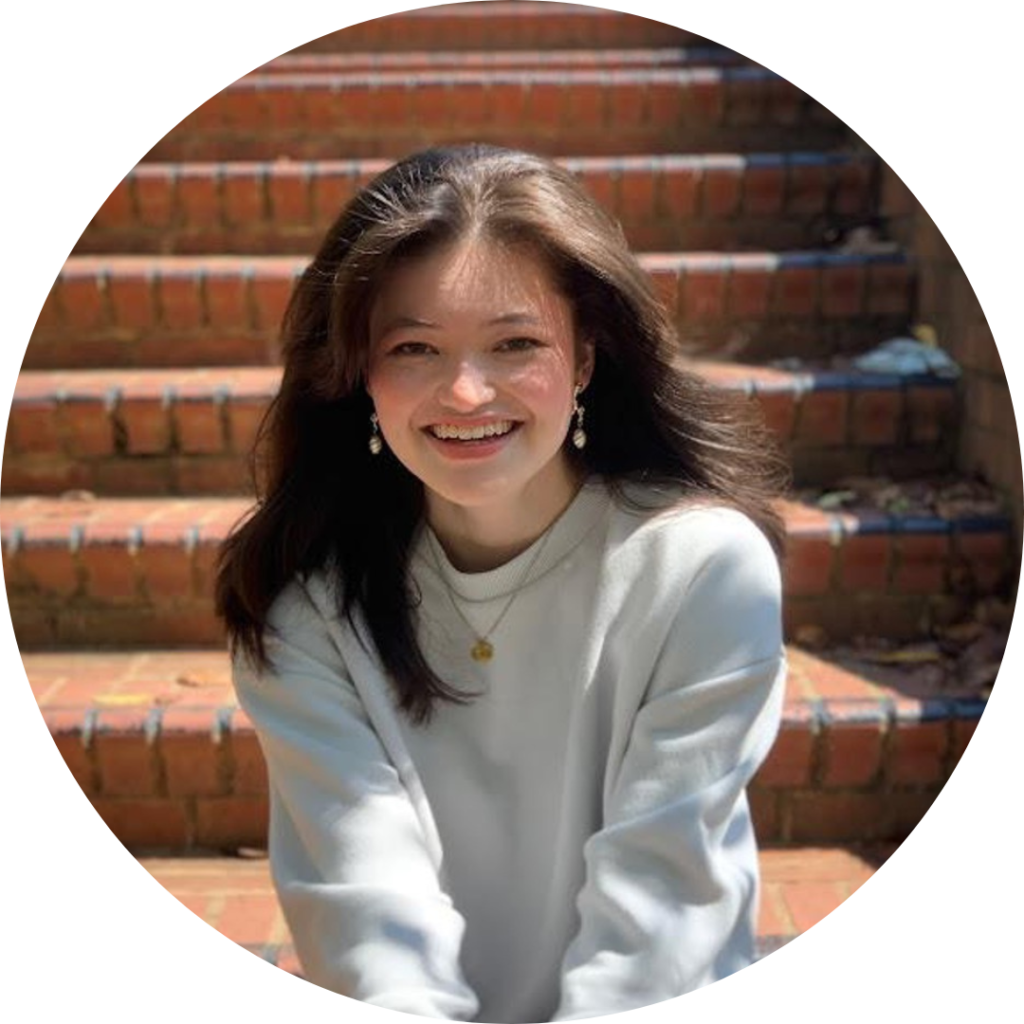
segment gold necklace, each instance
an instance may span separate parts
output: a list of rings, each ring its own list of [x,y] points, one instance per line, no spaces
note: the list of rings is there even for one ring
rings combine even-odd
[[[494,647],[490,639],[510,609],[516,598],[527,583],[530,574],[537,563],[552,532],[550,527],[545,533],[535,553],[517,579],[511,595],[493,624],[481,635],[465,615],[458,603],[454,592],[445,576],[432,534],[428,534],[428,545],[443,585],[456,612],[469,629],[476,639],[470,650],[470,655],[473,660],[479,662],[488,662],[494,657]]]

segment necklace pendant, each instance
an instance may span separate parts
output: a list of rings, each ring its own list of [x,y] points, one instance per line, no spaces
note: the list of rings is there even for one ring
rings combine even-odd
[[[474,661],[481,662],[487,662],[492,659],[494,652],[493,646],[488,640],[481,638],[472,647],[470,653]]]

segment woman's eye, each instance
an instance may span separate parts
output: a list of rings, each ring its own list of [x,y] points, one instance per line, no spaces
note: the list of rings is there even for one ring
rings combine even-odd
[[[419,342],[404,342],[395,346],[390,350],[389,354],[394,356],[415,355],[427,354],[431,351],[431,347],[425,343]]]
[[[526,351],[540,346],[540,342],[534,339],[527,337],[517,337],[505,340],[499,346],[500,350],[517,352]]]

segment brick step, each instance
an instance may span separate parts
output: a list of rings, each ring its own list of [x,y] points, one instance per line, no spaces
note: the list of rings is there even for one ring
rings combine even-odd
[[[65,498],[28,497],[0,499],[4,573],[16,636],[21,649],[214,644],[222,642],[222,630],[213,613],[211,592],[217,547],[250,506],[250,498],[102,499],[73,493]],[[1004,592],[1010,570],[1011,523],[1008,516],[902,517],[871,511],[832,513],[793,500],[779,503],[788,534],[789,550],[784,572],[786,630],[790,637],[809,624],[823,628],[835,640],[862,634],[908,639],[919,635],[925,622],[952,622],[966,615],[978,597]]]
[[[400,51],[447,49],[513,48],[526,50],[560,48],[685,46],[707,43],[701,36],[660,22],[612,10],[571,4],[540,2],[489,2],[485,3],[456,3],[412,10],[375,19],[332,32],[295,48],[294,53],[344,52],[373,50]]]
[[[632,248],[639,251],[769,249],[801,249],[820,245],[825,228],[867,221],[876,209],[878,160],[863,153],[796,153],[664,155],[565,158],[561,162],[576,173],[596,199],[622,224]],[[391,163],[390,159],[315,162],[138,164],[113,191],[76,244],[76,253],[193,253],[312,254],[346,201]]]
[[[26,369],[255,365],[275,362],[277,330],[293,284],[309,261],[301,257],[217,256],[73,256],[66,261],[41,313],[23,362]],[[685,353],[763,361],[782,355],[819,359],[862,350],[905,328],[911,312],[912,267],[902,254],[848,254],[830,251],[734,253],[676,252],[639,255],[677,324]]]
[[[280,384],[278,367],[233,368],[136,370],[23,371],[17,381],[6,437],[2,486],[4,496],[85,490],[98,494],[144,495],[245,494],[251,491],[248,458],[259,422]],[[691,367],[716,385],[750,394],[787,448],[797,485],[825,484],[842,476],[886,475],[894,478],[952,471],[959,406],[956,383],[948,380],[827,372],[794,372],[735,364],[699,363]]]
[[[319,53],[299,52],[286,53],[253,70],[252,74],[297,74],[484,69],[492,70],[527,69],[540,70],[650,68],[681,67],[692,65],[717,66],[750,65],[752,61],[723,46],[679,47],[655,48],[504,50],[434,50],[395,52],[384,51]]]
[[[395,155],[441,143],[487,141],[556,155],[666,152],[751,151],[793,148],[797,139],[801,149],[827,149],[843,144],[846,128],[827,110],[789,82],[758,66],[734,67],[706,66],[694,68],[585,70],[472,69],[443,71],[310,74],[249,74],[195,109],[148,152],[147,161],[330,159]]]
[[[241,856],[141,857],[140,862],[152,877],[194,914],[229,939],[298,978],[303,976],[271,881],[268,861],[262,851],[248,850]],[[855,892],[893,853],[894,843],[849,847],[762,848],[759,852],[761,880],[761,901],[757,932],[758,957],[767,955],[808,930]]]
[[[47,725],[72,774],[112,830],[129,848],[220,849],[265,844],[267,793],[266,771],[256,735],[231,690],[227,654],[211,650],[115,652],[91,651],[23,653],[26,672]],[[910,669],[876,680],[793,646],[780,737],[751,786],[751,803],[761,842],[803,843],[901,839],[915,826],[954,769],[980,718],[985,703],[961,691],[936,696],[923,692]]]

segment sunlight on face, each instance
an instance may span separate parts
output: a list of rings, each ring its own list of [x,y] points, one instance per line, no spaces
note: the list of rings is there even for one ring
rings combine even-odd
[[[371,313],[368,385],[384,438],[398,459],[425,484],[430,498],[470,508],[526,500],[532,492],[571,489],[571,473],[563,448],[571,417],[574,386],[589,381],[593,348],[576,338],[571,304],[557,289],[545,264],[533,257],[470,238],[397,268],[381,291]]]

